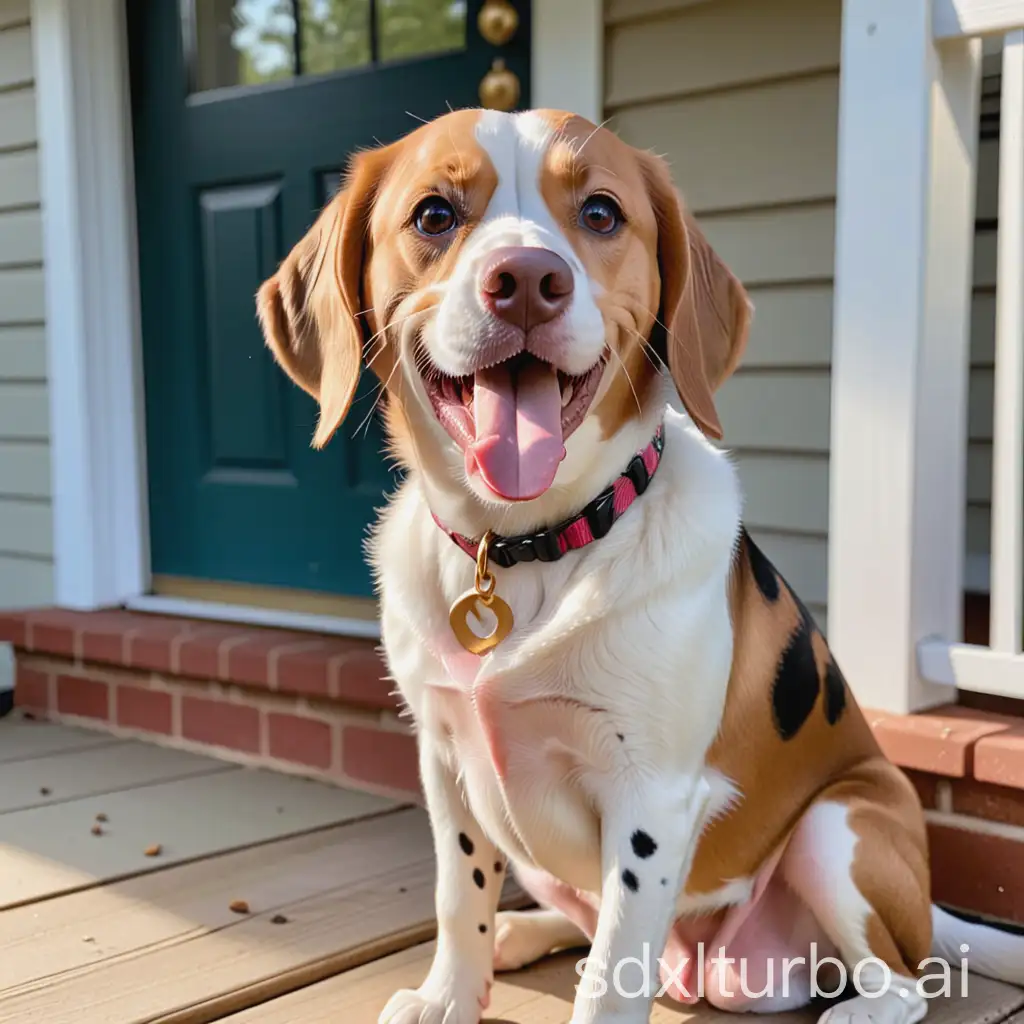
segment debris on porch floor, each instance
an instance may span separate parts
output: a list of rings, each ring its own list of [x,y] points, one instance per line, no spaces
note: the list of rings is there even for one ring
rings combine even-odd
[[[402,800],[418,798],[418,776],[415,743],[407,722],[403,721],[375,643],[369,640],[116,610],[82,612],[54,608],[0,613],[0,641],[13,644],[16,662],[15,704],[38,717],[111,732],[241,763],[300,774]]]
[[[216,1020],[239,1024],[373,1024],[393,989],[418,984],[428,968],[432,930],[434,859],[425,812],[385,798],[106,735],[12,716],[0,724],[0,1022],[60,1024],[207,1024]],[[487,1019],[513,1024],[553,1024],[569,1019],[577,956],[566,954],[525,971],[498,977]],[[930,1021],[964,1024],[1023,1024],[1024,991],[971,977],[969,999],[933,1006]],[[656,1008],[653,1023],[725,1021],[722,1014],[667,1005]],[[778,1024],[811,1024],[813,1013],[771,1017]],[[510,885],[506,901],[522,900]]]

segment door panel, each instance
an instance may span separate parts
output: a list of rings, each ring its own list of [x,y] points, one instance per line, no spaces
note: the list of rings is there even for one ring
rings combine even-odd
[[[201,240],[199,256],[203,280],[202,303],[209,378],[206,399],[210,446],[208,480],[220,471],[249,471],[254,481],[264,475],[260,470],[287,471],[287,447],[283,433],[287,402],[284,376],[265,358],[253,358],[259,347],[260,333],[252,315],[252,294],[275,268],[282,252],[280,228],[281,187],[279,183],[213,189],[199,194]],[[234,393],[236,399],[228,403],[224,397]],[[295,484],[289,472],[285,477]]]
[[[128,5],[138,212],[153,572],[157,574],[363,595],[373,592],[361,552],[366,528],[394,482],[382,453],[383,433],[375,408],[377,380],[365,372],[352,412],[326,450],[317,454],[309,447],[317,416],[316,404],[286,379],[265,349],[255,318],[254,292],[313,221],[336,189],[350,152],[394,139],[451,107],[477,105],[477,86],[498,54],[523,81],[523,106],[529,98],[529,3],[516,0],[522,23],[513,42],[499,50],[483,42],[475,26],[480,0],[148,0]]]

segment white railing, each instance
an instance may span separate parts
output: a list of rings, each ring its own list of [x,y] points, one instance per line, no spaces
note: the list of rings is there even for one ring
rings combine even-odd
[[[830,641],[864,705],[905,713],[951,699],[958,688],[1023,697],[1024,551],[1024,0],[845,0],[841,73],[833,357],[829,609]],[[1004,35],[1001,116],[991,577],[991,634],[989,646],[961,644],[970,304],[982,36]]]

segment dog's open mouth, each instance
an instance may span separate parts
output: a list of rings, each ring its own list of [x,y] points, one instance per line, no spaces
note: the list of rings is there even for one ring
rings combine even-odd
[[[603,358],[582,375],[570,376],[525,351],[508,360],[461,377],[449,377],[432,368],[424,374],[424,384],[437,419],[465,454],[467,475],[479,474],[488,488],[498,496],[512,502],[536,498],[550,487],[565,452],[564,442],[584,419],[600,380]]]

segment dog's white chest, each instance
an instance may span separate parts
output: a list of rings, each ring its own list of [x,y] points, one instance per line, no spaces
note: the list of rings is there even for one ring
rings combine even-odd
[[[579,889],[600,890],[600,820],[589,794],[593,778],[610,768],[609,736],[616,743],[614,728],[602,710],[554,696],[516,702],[503,697],[504,681],[500,677],[468,691],[432,686],[424,697],[450,737],[447,741],[462,778],[465,793],[475,817],[492,840],[511,855],[541,867]]]

